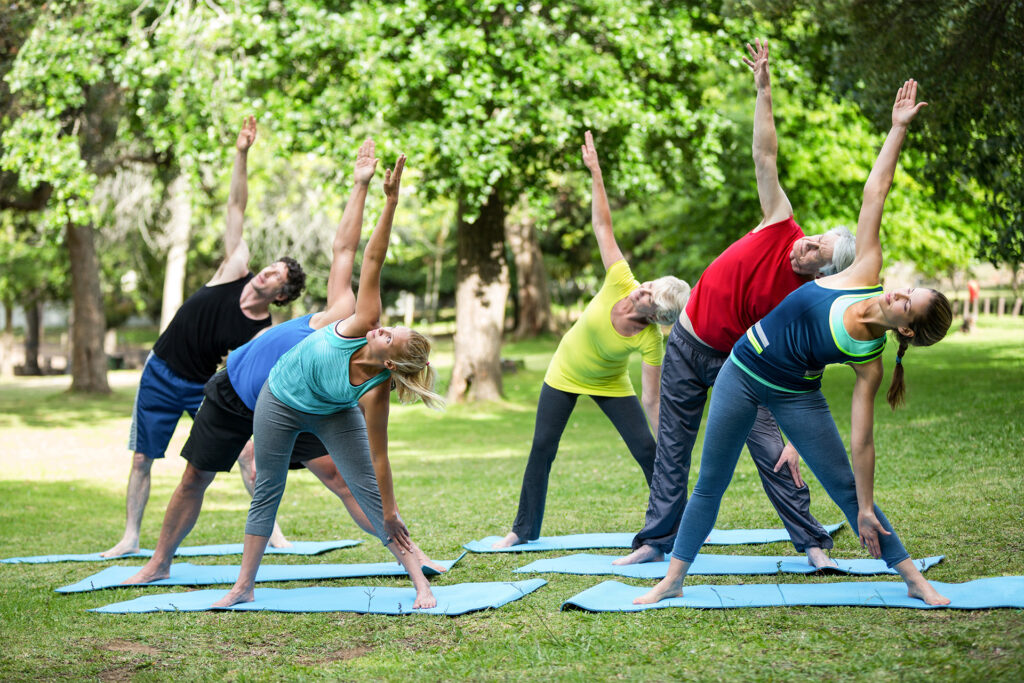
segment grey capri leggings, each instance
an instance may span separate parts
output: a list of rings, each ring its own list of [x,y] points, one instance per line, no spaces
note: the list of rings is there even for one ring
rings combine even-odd
[[[297,436],[300,432],[310,432],[321,440],[359,505],[370,521],[378,538],[387,546],[391,541],[384,528],[380,493],[372,464],[365,421],[359,407],[353,407],[330,415],[317,415],[296,410],[278,400],[265,382],[257,401],[254,418],[254,432],[256,479],[254,493],[247,520],[245,534],[270,537],[285,487],[292,450]]]

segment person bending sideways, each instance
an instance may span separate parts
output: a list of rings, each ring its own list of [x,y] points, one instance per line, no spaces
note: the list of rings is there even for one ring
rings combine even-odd
[[[129,584],[147,583],[167,577],[176,550],[195,524],[201,509],[205,492],[219,471],[230,471],[243,445],[249,446],[257,397],[273,366],[280,357],[316,330],[352,314],[355,302],[351,281],[355,256],[360,237],[367,189],[375,170],[374,143],[368,139],[359,149],[353,174],[354,185],[332,245],[333,257],[327,285],[327,307],[319,313],[306,315],[270,328],[229,355],[226,369],[219,372],[206,384],[204,399],[181,455],[188,461],[180,483],[171,498],[154,554],[138,573],[124,582]],[[339,497],[359,527],[372,535],[373,527],[358,505],[320,440],[311,434],[300,433],[291,456],[291,466],[305,466]],[[431,560],[413,543],[414,554],[422,564],[443,573],[444,567]]]
[[[273,303],[283,305],[297,298],[304,286],[305,275],[295,259],[283,257],[254,275],[249,269],[249,251],[242,233],[247,196],[247,153],[257,136],[256,120],[251,115],[245,121],[236,141],[236,154],[230,188],[224,237],[224,257],[212,279],[185,301],[156,342],[144,366],[133,410],[129,447],[133,453],[126,498],[126,525],[121,541],[100,555],[114,557],[138,552],[141,523],[150,492],[152,461],[162,457],[183,411],[194,418],[204,395],[204,385],[214,374],[223,356],[271,325],[269,306]],[[252,479],[251,464],[243,459],[242,477],[248,488]],[[279,531],[275,529],[276,544],[288,544]]]
[[[675,322],[669,336],[662,373],[660,417],[655,464],[644,526],[633,539],[633,553],[612,562],[618,565],[660,560],[671,548],[686,504],[691,457],[709,392],[733,345],[746,329],[773,309],[785,296],[810,279],[841,271],[853,261],[854,238],[845,227],[806,237],[793,218],[792,207],[778,180],[777,164],[778,144],[773,119],[767,44],[757,41],[745,63],[753,69],[756,92],[753,138],[753,156],[758,193],[763,214],[761,222],[717,257],[706,269],[692,291],[687,307]],[[800,475],[798,453],[782,441],[778,426],[769,411],[761,406],[746,442],[768,497],[787,530],[797,551],[806,553],[809,564],[816,567],[836,566],[824,551],[833,547],[832,537],[810,513],[810,494]]]
[[[320,328],[283,356],[275,365],[257,400],[254,421],[255,458],[257,478],[246,526],[242,564],[238,580],[226,596],[212,606],[222,607],[253,600],[253,585],[284,490],[291,453],[298,433],[310,432],[322,441],[380,541],[388,547],[407,571],[417,592],[413,608],[429,608],[437,605],[395,502],[387,445],[389,397],[394,386],[402,403],[421,398],[429,407],[441,407],[444,401],[432,390],[437,376],[429,364],[430,343],[421,335],[405,327],[381,327],[380,275],[386,254],[405,158],[402,154],[393,169],[385,172],[384,188],[386,199],[384,212],[365,249],[354,315]]]
[[[909,124],[925,103],[916,103],[917,82],[908,79],[898,91],[892,113],[892,126],[866,183],[858,222],[855,261],[847,270],[803,285],[738,340],[717,380],[710,407],[699,476],[676,537],[666,578],[634,602],[644,604],[682,595],[682,581],[713,524],[747,434],[754,422],[759,404],[769,408],[872,556],[882,558],[905,579],[909,595],[934,606],[951,602],[925,580],[874,499],[874,463],[873,421],[874,399],[883,377],[882,354],[886,332],[892,332],[899,345],[888,400],[893,409],[902,402],[905,389],[903,363],[908,346],[928,346],[942,339],[953,321],[950,302],[938,291],[918,288],[885,292],[878,283],[882,260],[879,230],[885,202]],[[852,396],[851,431],[852,466],[820,388],[823,368],[830,363],[849,363],[856,375]]]
[[[589,395],[613,423],[650,486],[655,453],[654,433],[658,430],[658,391],[664,345],[660,324],[671,324],[685,305],[690,285],[670,275],[641,284],[635,279],[615,240],[608,201],[593,137],[588,130],[582,150],[584,162],[592,176],[592,222],[606,274],[602,288],[560,342],[547,371],[538,403],[533,441],[522,483],[518,511],[511,532],[493,547],[507,547],[539,538],[544,512],[549,475],[563,431],[580,395]],[[635,351],[642,353],[642,408],[626,371],[630,354]]]

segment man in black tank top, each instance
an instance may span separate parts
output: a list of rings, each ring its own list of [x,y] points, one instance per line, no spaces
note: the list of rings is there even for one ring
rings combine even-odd
[[[269,309],[271,303],[284,304],[296,299],[304,286],[305,275],[296,260],[284,257],[254,274],[249,269],[250,254],[242,233],[247,196],[247,153],[256,136],[256,121],[250,116],[245,121],[236,141],[236,154],[231,181],[224,238],[224,258],[212,279],[186,300],[156,342],[144,368],[134,407],[129,447],[133,452],[126,502],[126,525],[123,538],[102,556],[115,557],[139,551],[140,526],[150,489],[150,469],[154,459],[162,458],[181,414],[187,412],[194,417],[203,397],[203,387],[228,351],[243,344],[271,324]],[[243,481],[248,468],[242,467]]]

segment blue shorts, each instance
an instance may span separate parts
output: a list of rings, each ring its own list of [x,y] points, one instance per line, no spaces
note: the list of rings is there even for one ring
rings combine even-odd
[[[185,412],[194,417],[203,399],[204,384],[188,381],[175,374],[161,359],[151,352],[144,367],[134,405],[129,445],[129,449],[152,459],[163,457],[181,414]]]

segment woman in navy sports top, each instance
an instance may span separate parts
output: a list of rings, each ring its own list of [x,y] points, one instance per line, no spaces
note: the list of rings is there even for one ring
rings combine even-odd
[[[667,577],[634,603],[644,604],[682,595],[682,581],[712,527],[759,404],[766,405],[834,501],[842,510],[865,548],[897,570],[907,584],[908,594],[934,606],[950,603],[921,575],[873,497],[874,480],[873,403],[883,375],[881,356],[886,332],[892,330],[900,345],[888,399],[894,409],[904,399],[902,360],[908,345],[927,346],[941,340],[953,322],[950,304],[941,293],[919,287],[885,293],[878,284],[882,261],[879,231],[885,199],[891,186],[899,153],[909,124],[925,103],[916,103],[917,82],[909,79],[898,91],[892,114],[892,126],[866,183],[858,222],[855,262],[844,271],[803,285],[739,339],[718,377],[711,402],[698,481],[686,507],[676,539]],[[856,373],[852,402],[852,467],[819,385],[825,364],[849,363]]]

